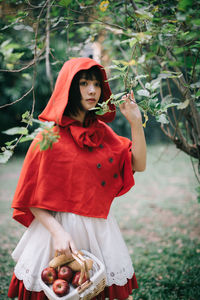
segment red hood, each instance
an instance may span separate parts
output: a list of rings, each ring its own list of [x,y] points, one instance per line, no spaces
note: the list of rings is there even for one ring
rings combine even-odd
[[[92,59],[88,58],[73,58],[66,62],[63,66],[58,76],[53,93],[47,105],[43,111],[39,116],[40,121],[53,121],[57,124],[64,125],[62,119],[64,111],[68,102],[69,91],[73,77],[81,70],[85,70],[89,69],[94,66],[97,66],[100,70],[102,74],[103,82],[103,102],[110,98],[111,92],[108,82],[105,82],[107,79],[106,73],[102,66]],[[98,119],[105,122],[110,122],[114,120],[116,111],[114,104],[109,104],[111,112],[106,113],[102,116],[98,116]]]

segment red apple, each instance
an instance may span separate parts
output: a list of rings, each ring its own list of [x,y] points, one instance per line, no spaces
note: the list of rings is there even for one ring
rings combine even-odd
[[[51,267],[48,267],[46,268],[42,271],[41,276],[42,280],[48,285],[52,284],[57,278],[57,273],[55,269]]]
[[[70,286],[69,288],[69,286],[68,282],[62,279],[58,279],[54,281],[53,285],[53,289],[54,293],[60,297],[64,296],[64,295],[68,294]]]
[[[69,282],[71,281],[73,274],[71,268],[66,265],[63,265],[60,269],[58,273],[58,278],[61,279],[65,280]]]
[[[79,286],[79,282],[78,284],[81,272],[79,271],[78,273],[77,271],[73,278],[72,283],[72,284],[74,287],[78,287]],[[86,273],[85,275],[84,273],[83,279],[81,284],[85,282],[86,281],[87,281]]]

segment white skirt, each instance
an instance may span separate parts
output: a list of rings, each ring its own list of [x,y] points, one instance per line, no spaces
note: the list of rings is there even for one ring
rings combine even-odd
[[[84,249],[92,253],[104,263],[106,269],[107,281],[107,286],[115,285],[122,286],[127,283],[127,279],[131,279],[134,273],[131,259],[115,218],[110,213],[107,219],[85,217],[71,213],[55,212],[55,217],[72,237],[78,249]],[[53,241],[50,233],[44,226],[35,219],[33,221],[22,237],[12,254],[13,259],[17,262],[14,271],[15,275],[19,280],[23,280],[24,285],[27,290],[32,291],[40,292],[41,288],[39,282],[39,278],[43,269],[47,266],[49,262],[54,256]]]

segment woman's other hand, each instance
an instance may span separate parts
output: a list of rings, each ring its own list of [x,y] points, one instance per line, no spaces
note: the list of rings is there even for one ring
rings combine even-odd
[[[50,214],[48,210],[43,209],[35,207],[31,207],[30,209],[32,213],[35,217],[51,234],[53,238],[53,244],[55,252],[59,254],[66,254],[66,256],[72,255],[71,254],[71,252],[77,252],[77,249],[73,240],[69,233],[65,231],[65,230],[59,222]]]

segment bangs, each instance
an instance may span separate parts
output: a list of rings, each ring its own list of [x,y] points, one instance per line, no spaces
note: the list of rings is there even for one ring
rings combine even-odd
[[[98,67],[95,66],[88,70],[83,70],[79,72],[79,81],[82,78],[88,80],[96,80],[100,82],[101,84],[102,82],[102,77],[101,72]]]

